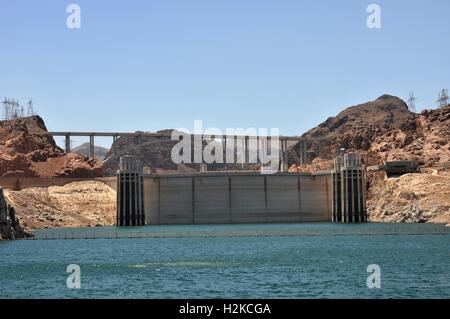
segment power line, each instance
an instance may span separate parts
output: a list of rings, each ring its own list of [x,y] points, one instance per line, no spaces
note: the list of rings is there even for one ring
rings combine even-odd
[[[26,115],[25,112],[25,107],[19,103],[19,101],[12,98],[4,98],[4,101],[2,102],[3,106],[3,112],[2,116],[3,120],[10,120],[15,119],[22,118],[26,116],[31,116],[35,115],[33,108],[33,103],[31,99],[29,100]]]

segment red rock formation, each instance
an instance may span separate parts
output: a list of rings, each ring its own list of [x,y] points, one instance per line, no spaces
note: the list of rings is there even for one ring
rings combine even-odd
[[[14,120],[0,121],[0,176],[26,176],[31,177],[44,176],[93,177],[101,174],[101,163],[95,160],[89,160],[87,157],[75,154],[65,154],[64,151],[57,146],[52,136],[48,134],[44,121],[38,116],[33,116]]]
[[[347,151],[355,151],[364,153],[363,160],[365,159],[368,165],[382,164],[385,160],[416,160],[423,166],[432,167],[449,165],[450,159],[450,106],[435,110],[425,110],[420,114],[416,114],[409,111],[406,103],[399,98],[387,95],[383,95],[374,101],[350,107],[304,134],[304,137],[322,138],[321,142],[314,143],[309,150],[315,157],[312,164],[298,167],[298,145],[294,146],[289,152],[289,161],[291,165],[291,171],[300,171],[309,170],[311,166],[316,167],[315,163],[321,163],[331,159],[335,156],[339,149],[343,148]]]

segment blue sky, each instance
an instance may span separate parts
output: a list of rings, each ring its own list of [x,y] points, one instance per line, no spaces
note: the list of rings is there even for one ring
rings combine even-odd
[[[450,29],[450,0],[422,1],[359,1],[324,1],[206,0],[122,1],[48,0],[42,1],[0,0],[0,98],[7,97],[17,98],[23,105],[32,96],[38,112],[45,120],[49,130],[116,131],[154,130],[179,127],[192,128],[194,119],[202,119],[206,127],[230,128],[237,127],[277,127],[283,135],[300,134],[341,111],[344,107],[368,101],[388,92],[406,100],[411,89],[415,92],[419,109],[432,106],[442,88],[450,88],[450,43],[448,36]],[[66,24],[66,8],[72,2],[81,6],[81,29],[67,29]],[[380,4],[382,28],[378,30],[366,28],[367,6],[372,3]]]

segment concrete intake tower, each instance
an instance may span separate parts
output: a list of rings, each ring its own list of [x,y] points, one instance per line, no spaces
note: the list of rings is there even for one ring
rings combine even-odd
[[[141,226],[145,225],[144,201],[143,180],[142,163],[131,156],[124,156],[120,158],[119,169],[117,173],[117,218],[116,225],[121,226]]]

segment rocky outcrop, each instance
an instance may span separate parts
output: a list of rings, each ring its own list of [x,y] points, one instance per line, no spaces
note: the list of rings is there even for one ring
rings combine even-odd
[[[116,192],[105,184],[98,181],[81,181],[67,184],[63,186],[39,187],[33,187],[24,189],[19,191],[9,190],[5,190],[8,197],[16,209],[16,213],[20,217],[22,224],[31,229],[58,227],[80,227],[111,226],[115,224],[116,210]]]
[[[374,139],[370,150],[373,154],[377,154],[379,158],[386,160],[402,160],[407,159],[416,160],[423,167],[439,167],[445,169],[450,168],[450,105],[444,108],[432,110],[425,110],[419,115],[415,115],[415,123],[408,126],[392,130]]]
[[[419,114],[410,112],[405,102],[395,96],[383,95],[374,101],[350,107],[341,112],[335,117],[331,117],[321,124],[305,133],[303,136],[322,139],[309,146],[309,153],[313,155],[315,163],[331,160],[340,149],[362,152],[366,154],[363,159],[367,161],[367,165],[377,165],[389,160],[416,160],[424,167],[447,166],[450,160],[450,106],[435,110],[426,110]],[[294,145],[289,152],[289,162],[293,171],[307,169],[299,166],[299,145]]]
[[[90,143],[86,142],[72,149],[71,152],[77,154],[82,155],[88,157],[89,155],[89,151]],[[104,160],[110,149],[95,145],[94,146],[94,157],[100,160]]]
[[[21,176],[34,177],[43,176],[92,177],[101,175],[101,162],[94,160],[90,160],[84,156],[76,154],[65,154],[64,151],[57,146],[52,136],[48,134],[44,121],[38,116],[34,116],[5,121],[0,121],[0,176]]]
[[[33,235],[23,228],[20,224],[19,220],[16,216],[15,208],[7,202],[2,188],[0,188],[0,240],[5,239],[13,239],[29,237]]]
[[[368,219],[373,222],[423,222],[450,223],[450,173],[444,172],[437,174],[436,172],[433,174],[426,173],[414,174],[406,174],[397,178],[391,178],[387,179],[383,174],[372,175],[369,181],[369,188],[367,194],[367,203]]]

